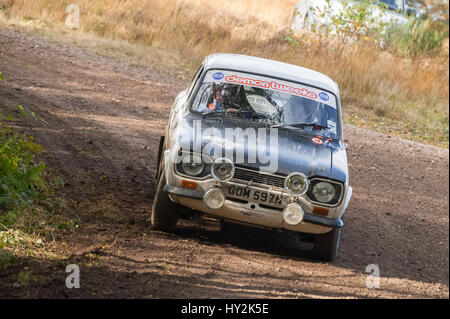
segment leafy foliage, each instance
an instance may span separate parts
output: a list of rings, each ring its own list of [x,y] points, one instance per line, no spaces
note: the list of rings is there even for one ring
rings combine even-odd
[[[342,10],[334,10],[330,0],[326,0],[326,4],[323,8],[319,7],[315,9],[317,15],[328,23],[320,25],[318,23],[311,25],[311,31],[337,37],[343,39],[352,39],[356,42],[362,41],[372,43],[397,55],[414,59],[420,56],[433,54],[440,51],[444,41],[448,35],[444,30],[440,30],[430,19],[421,20],[414,17],[410,17],[407,23],[402,24],[395,20],[390,22],[382,18],[388,8],[382,3],[375,5],[369,0],[362,0],[350,5],[347,1],[339,0],[342,6]]]
[[[377,40],[381,39],[381,35],[387,24],[386,22],[382,21],[381,16],[387,8],[381,4],[376,7],[381,9],[377,15],[374,10],[375,7],[371,0],[362,0],[352,4],[345,1],[340,1],[343,9],[336,12],[332,9],[331,0],[326,0],[326,6],[322,8],[317,8],[317,14],[331,23],[324,25],[319,25],[313,24],[311,27],[313,32],[324,32],[327,34],[333,34],[340,36],[356,38],[358,40],[363,39],[367,40],[370,39]]]
[[[17,211],[24,207],[28,207],[32,205],[38,200],[45,198],[45,192],[47,189],[42,174],[45,168],[44,164],[34,162],[34,156],[42,151],[42,147],[33,140],[33,137],[22,136],[13,134],[10,127],[2,123],[0,125],[0,219],[6,226],[10,225],[14,222]]]

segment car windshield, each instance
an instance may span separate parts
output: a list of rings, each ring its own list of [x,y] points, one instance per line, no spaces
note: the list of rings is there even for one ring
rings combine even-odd
[[[338,138],[336,122],[338,118],[336,107],[336,100],[335,96],[317,89],[288,82],[252,75],[228,71],[209,71],[205,76],[204,80],[199,89],[191,107],[192,110],[207,115],[225,115],[241,117],[248,120],[264,123],[276,127],[282,127],[287,129],[307,131],[330,138]]]

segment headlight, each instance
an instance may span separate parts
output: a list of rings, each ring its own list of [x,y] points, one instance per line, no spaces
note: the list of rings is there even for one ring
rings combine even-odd
[[[182,163],[182,170],[188,175],[195,176],[199,175],[203,172],[204,168],[204,163]]]
[[[193,154],[188,154],[190,155],[185,156],[181,162],[177,164],[177,170],[179,173],[195,177],[205,176],[205,173],[207,173],[206,169],[206,165],[202,160],[201,156]]]
[[[334,198],[336,194],[336,190],[333,184],[326,182],[320,182],[316,184],[315,184],[313,188],[312,193],[316,200],[320,202],[327,203],[331,202]]]
[[[301,196],[307,192],[309,184],[309,181],[305,175],[301,173],[295,172],[286,177],[285,182],[285,188],[287,192],[291,195],[295,197]]]
[[[219,158],[214,161],[211,167],[211,173],[214,179],[219,182],[226,182],[230,180],[234,176],[234,172],[235,170],[234,165],[232,161],[226,158]]]
[[[303,221],[304,216],[304,212],[302,208],[299,204],[295,203],[289,203],[283,211],[283,218],[286,223],[290,225],[296,225]]]
[[[203,199],[204,203],[211,209],[218,209],[222,207],[225,201],[225,197],[222,191],[218,188],[211,188],[205,195]]]
[[[325,205],[330,206],[338,205],[341,199],[344,185],[342,183],[333,181],[329,181],[319,178],[312,178],[308,191],[306,195],[312,202],[314,202]]]

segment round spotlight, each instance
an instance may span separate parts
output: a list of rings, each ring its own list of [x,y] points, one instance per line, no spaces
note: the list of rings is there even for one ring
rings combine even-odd
[[[211,166],[211,173],[214,179],[219,182],[226,182],[230,180],[234,176],[234,172],[235,170],[234,165],[232,161],[226,158],[220,158],[215,160]]]
[[[285,180],[285,190],[291,195],[295,197],[301,196],[307,192],[308,188],[310,182],[304,174],[296,172],[294,172],[287,176]]]
[[[283,217],[285,222],[290,225],[296,225],[303,221],[304,216],[304,212],[302,208],[299,204],[295,203],[291,203],[287,205],[283,211]]]
[[[225,197],[222,191],[218,188],[213,188],[208,191],[204,196],[203,200],[206,205],[211,209],[218,209],[222,207],[225,201]]]

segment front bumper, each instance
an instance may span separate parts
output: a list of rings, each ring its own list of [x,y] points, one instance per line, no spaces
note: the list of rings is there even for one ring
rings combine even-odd
[[[341,218],[329,218],[305,212],[303,221],[297,225],[289,225],[283,222],[282,212],[275,210],[267,209],[260,207],[256,207],[251,203],[247,204],[237,203],[226,199],[224,206],[217,210],[211,210],[203,203],[204,191],[188,189],[180,187],[173,186],[166,184],[162,190],[169,194],[174,201],[180,204],[200,211],[215,216],[257,226],[261,226],[286,229],[301,232],[318,234],[327,232],[334,228],[338,228],[343,227],[343,222]]]

